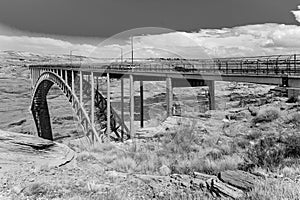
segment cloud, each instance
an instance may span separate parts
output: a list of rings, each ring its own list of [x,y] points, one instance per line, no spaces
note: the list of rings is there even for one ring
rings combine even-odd
[[[107,39],[106,41],[99,44],[74,44],[70,42],[48,37],[9,36],[5,35],[0,35],[0,50],[10,50],[27,51],[35,53],[54,54],[67,54],[72,50],[76,50],[75,54],[96,57],[106,58],[106,57],[119,59],[122,53],[125,60],[131,58],[131,46],[130,35],[135,35],[133,39],[134,45],[134,58],[165,57],[200,58],[223,57],[248,56],[282,54],[292,54],[300,52],[300,25],[290,25],[271,23],[261,24],[247,25],[230,28],[212,29],[201,29],[196,32],[189,33],[181,31],[176,31],[159,34],[153,34],[156,30],[163,30],[158,28],[133,29],[134,34],[130,34],[130,31],[122,33]],[[298,21],[300,16],[300,10],[296,11],[292,11]],[[150,34],[145,34],[148,30]]]
[[[294,11],[290,11],[294,14],[296,20],[299,22],[300,22],[300,6],[298,6],[298,10]]]
[[[84,44],[73,44],[69,42],[50,38],[40,37],[17,36],[12,36],[0,35],[0,50],[26,51],[34,53],[47,54],[69,54],[70,50],[76,50],[78,54],[83,55],[88,55],[89,53],[90,52],[94,50],[95,46]]]

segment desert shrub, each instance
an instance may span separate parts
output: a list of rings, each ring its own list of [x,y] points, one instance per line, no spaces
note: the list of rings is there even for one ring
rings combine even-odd
[[[226,155],[219,159],[214,160],[207,157],[197,158],[196,156],[192,161],[191,159],[188,166],[190,172],[194,172],[195,171],[204,173],[208,174],[212,174],[216,175],[220,172],[228,170],[235,170],[238,168],[239,164],[243,162],[243,159],[238,156],[239,155],[234,154],[230,156],[226,156]]]
[[[96,160],[96,158],[93,154],[92,156],[92,153],[86,151],[82,151],[84,152],[79,153],[76,158],[76,160],[80,162],[91,161]]]
[[[254,140],[258,139],[262,136],[262,132],[258,130],[253,130],[255,131],[251,131],[251,133],[245,136],[247,137],[244,137],[248,140]]]
[[[135,169],[137,165],[134,159],[130,157],[123,157],[116,159],[112,164],[113,168],[119,171],[124,172],[133,172]]]
[[[285,157],[298,158],[300,157],[300,135],[292,134],[294,135],[291,135],[286,138],[286,142]]]
[[[176,154],[184,156],[186,156],[192,152],[198,151],[197,150],[197,146],[199,143],[199,138],[198,138],[196,133],[191,128],[183,129],[185,128],[178,130],[177,132],[169,133],[162,141],[162,147],[161,151],[162,151],[168,154]]]
[[[237,138],[236,141],[236,145],[241,148],[244,149],[248,147],[249,145],[250,144],[248,139],[242,138]]]
[[[287,117],[286,123],[290,124],[294,124],[296,126],[300,126],[300,113],[298,112],[296,113],[294,113]]]
[[[265,137],[261,139],[254,145],[247,149],[246,156],[250,159],[251,163],[255,165],[255,166],[272,168],[275,167],[279,166],[282,162],[285,156],[285,146],[281,143],[279,142],[278,138],[270,136],[269,137]]]
[[[112,143],[102,143],[100,144],[96,144],[93,146],[92,147],[90,150],[92,152],[99,152],[97,153],[102,152],[106,152],[111,151],[116,148],[115,147]]]
[[[213,160],[215,160],[219,159],[223,156],[223,152],[220,150],[215,148],[213,149],[209,152],[207,153],[207,157]]]
[[[269,107],[264,109],[263,109],[258,112],[257,116],[253,118],[253,123],[256,124],[254,123],[270,122],[278,118],[279,118],[280,114],[280,111],[277,109],[273,107]]]
[[[23,191],[24,195],[26,196],[30,196],[30,199],[38,199],[41,197],[47,197],[44,199],[52,199],[57,198],[62,196],[64,191],[59,185],[53,185],[49,183],[41,182],[33,182],[35,183],[30,183]]]

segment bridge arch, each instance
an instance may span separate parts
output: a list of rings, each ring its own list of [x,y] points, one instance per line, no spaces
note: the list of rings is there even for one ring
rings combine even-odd
[[[47,95],[52,86],[55,84],[60,88],[68,99],[72,106],[73,110],[76,114],[82,127],[84,132],[91,142],[98,141],[102,140],[97,133],[96,129],[91,122],[86,110],[85,110],[84,106],[80,104],[79,100],[73,92],[71,87],[57,74],[50,71],[44,71],[38,78],[35,84],[33,91],[31,105],[31,110],[37,128],[38,136],[46,139],[53,140],[50,116],[48,106],[47,99]]]

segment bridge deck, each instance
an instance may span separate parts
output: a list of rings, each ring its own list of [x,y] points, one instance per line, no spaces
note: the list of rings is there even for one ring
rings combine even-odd
[[[36,65],[31,65],[30,68],[40,68],[70,70],[88,72],[93,72],[104,75],[108,72],[115,78],[127,76],[131,74],[135,76],[135,80],[159,80],[166,77],[187,79],[208,80],[221,80],[226,81],[249,82],[255,83],[280,85],[282,82],[287,81],[290,87],[300,87],[298,79],[300,79],[300,55],[295,54],[293,55],[285,55],[267,56],[251,57],[229,58],[199,59],[166,59],[162,58],[156,59],[135,59],[132,63],[124,62],[113,62],[105,61],[97,63],[72,63],[72,65],[67,63],[44,63]]]

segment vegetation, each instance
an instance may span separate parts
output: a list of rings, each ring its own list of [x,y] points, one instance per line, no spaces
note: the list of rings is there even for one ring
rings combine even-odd
[[[280,112],[279,109],[273,107],[270,107],[263,109],[258,112],[256,117],[253,118],[253,123],[255,124],[257,123],[270,122],[276,119],[280,116]]]

